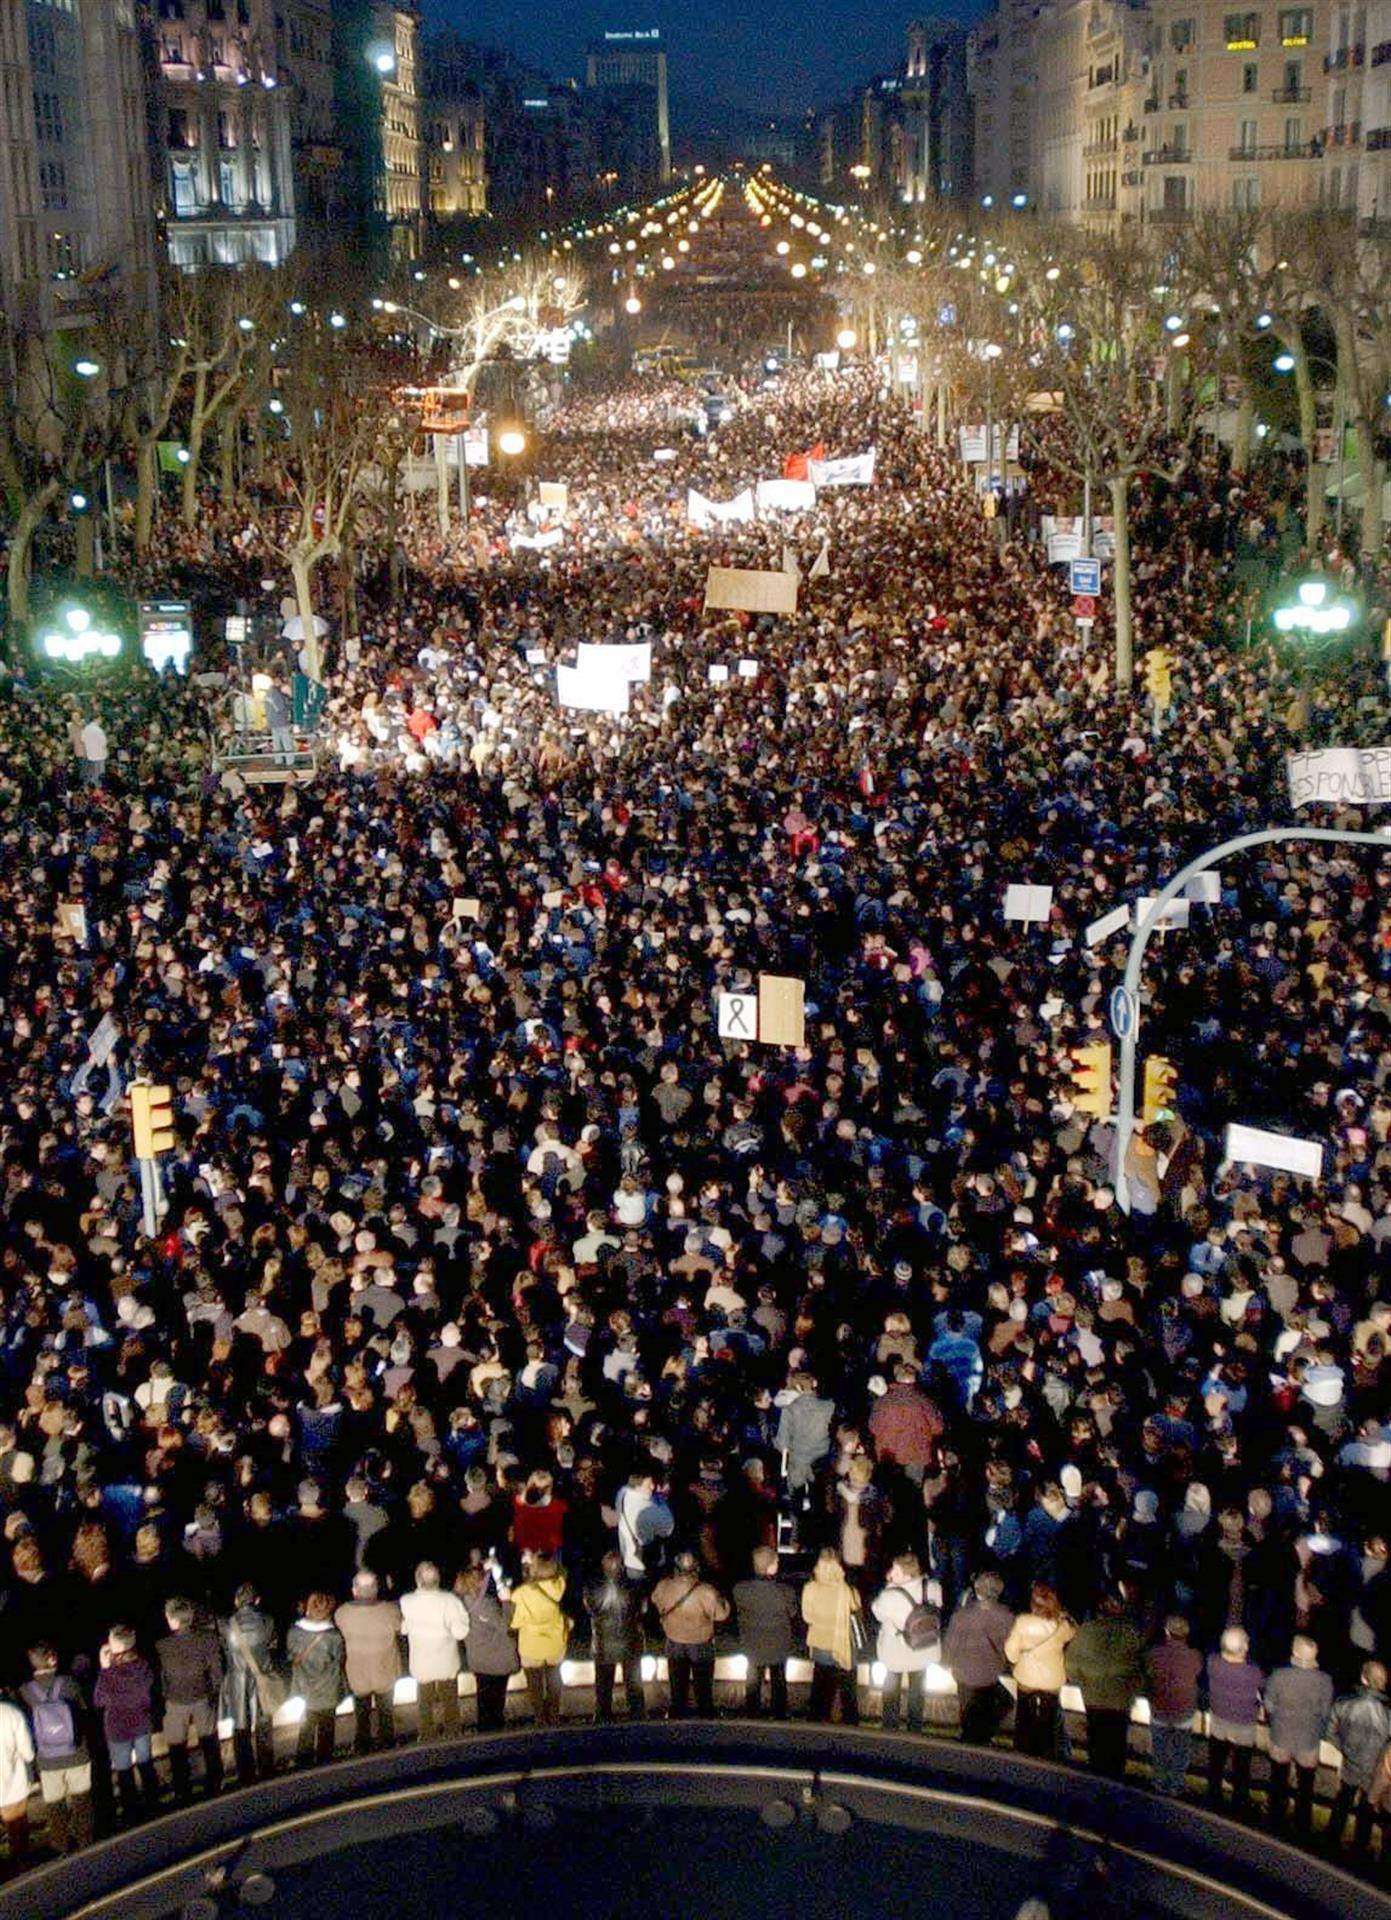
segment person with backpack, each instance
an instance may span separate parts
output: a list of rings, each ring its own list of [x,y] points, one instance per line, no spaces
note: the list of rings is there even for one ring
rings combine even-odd
[[[714,1633],[716,1625],[730,1617],[730,1604],[714,1587],[702,1579],[695,1553],[685,1550],[676,1556],[673,1572],[655,1585],[650,1604],[665,1638],[671,1718],[682,1718],[688,1713],[693,1689],[697,1714],[713,1718]]]
[[[161,1792],[152,1754],[154,1675],[151,1666],[138,1651],[135,1630],[126,1624],[114,1625],[99,1652],[99,1671],[94,1690],[94,1705],[102,1716],[103,1735],[111,1765],[120,1816],[124,1823],[134,1823],[146,1808],[157,1806]]]
[[[7,1838],[10,1864],[17,1869],[28,1855],[30,1774],[35,1758],[29,1723],[23,1711],[8,1700],[0,1700],[0,1816]]]
[[[561,1666],[568,1646],[570,1623],[562,1607],[566,1579],[555,1560],[538,1554],[530,1560],[526,1577],[513,1591],[511,1626],[517,1637],[518,1649],[537,1726],[545,1727],[559,1724],[562,1702]]]
[[[76,1680],[60,1672],[58,1653],[50,1643],[40,1643],[28,1652],[33,1676],[20,1690],[20,1697],[29,1713],[40,1788],[47,1816],[50,1842],[60,1856],[87,1844],[93,1839],[92,1778],[91,1753],[85,1737],[86,1700]]]
[[[290,1663],[292,1692],[304,1701],[304,1711],[299,1730],[296,1759],[300,1767],[333,1759],[337,1708],[346,1693],[344,1637],[334,1622],[334,1599],[329,1593],[313,1592],[307,1596],[304,1613],[288,1631],[286,1645]]]
[[[905,1551],[894,1557],[885,1586],[872,1602],[871,1611],[878,1624],[876,1659],[886,1669],[882,1693],[882,1727],[887,1731],[898,1730],[902,1697],[907,1691],[906,1722],[908,1731],[922,1733],[925,1720],[925,1676],[927,1667],[940,1659],[940,1612],[916,1555]]]

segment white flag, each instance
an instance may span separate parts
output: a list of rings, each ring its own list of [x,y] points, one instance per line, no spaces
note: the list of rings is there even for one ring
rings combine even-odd
[[[810,569],[808,576],[809,580],[816,580],[828,577],[830,573],[829,554],[829,537],[823,539],[821,548]]]

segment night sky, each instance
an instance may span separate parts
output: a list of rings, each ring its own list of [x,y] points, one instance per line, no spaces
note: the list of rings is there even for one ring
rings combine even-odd
[[[503,46],[553,77],[582,76],[584,44],[604,31],[659,27],[667,44],[671,93],[678,99],[723,100],[756,111],[785,112],[833,100],[876,72],[890,71],[902,62],[904,27],[910,18],[932,16],[932,7],[885,0],[531,0],[423,0],[428,24],[453,26],[471,39]]]

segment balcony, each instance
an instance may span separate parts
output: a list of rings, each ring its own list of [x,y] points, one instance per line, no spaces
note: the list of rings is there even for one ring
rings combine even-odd
[[[1329,73],[1362,68],[1365,50],[1362,43],[1342,47],[1326,55],[1324,59],[1324,72]]]
[[[1374,67],[1379,66],[1391,60],[1391,40],[1377,44],[1372,51],[1369,64]]]
[[[1325,129],[1323,137],[1326,146],[1342,148],[1361,144],[1361,129],[1360,122],[1343,123]]]
[[[1142,159],[1144,165],[1185,165],[1191,163],[1193,157],[1190,149],[1168,146],[1163,146],[1144,153]]]
[[[1145,217],[1149,224],[1172,227],[1190,224],[1193,217],[1193,209],[1189,206],[1178,206],[1162,205],[1147,209]]]
[[[1161,105],[1160,95],[1153,93],[1147,96],[1143,104],[1143,112],[1148,114],[1159,112]]]
[[[1319,156],[1323,147],[1317,140],[1295,144],[1278,144],[1255,146],[1237,146],[1229,149],[1229,161],[1243,163],[1288,160],[1301,160]]]
[[[1369,131],[1364,142],[1367,151],[1380,151],[1391,150],[1391,127],[1383,127]]]
[[[1310,103],[1311,97],[1311,88],[1302,86],[1292,86],[1274,90],[1271,97],[1274,103],[1286,105]]]
[[[1083,213],[1105,213],[1110,214],[1116,212],[1116,202],[1113,196],[1084,197],[1082,204]]]
[[[1132,188],[1140,185],[1143,177],[1140,170],[1129,170],[1121,174],[1121,184],[1125,187]]]
[[[1113,138],[1095,141],[1084,145],[1083,152],[1084,159],[1089,159],[1106,156],[1114,156],[1117,151],[1118,144],[1117,139]]]
[[[1168,96],[1168,108],[1172,111],[1178,111],[1187,110],[1190,103],[1189,96],[1186,91],[1178,91]]]

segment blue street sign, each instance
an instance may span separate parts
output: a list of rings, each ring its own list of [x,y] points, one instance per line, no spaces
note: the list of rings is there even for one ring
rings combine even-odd
[[[1070,590],[1073,595],[1096,597],[1101,593],[1101,570],[1099,560],[1092,558],[1076,558],[1070,562]]]
[[[1110,1019],[1114,1034],[1119,1041],[1124,1042],[1132,1036],[1136,1027],[1137,1009],[1135,997],[1122,985],[1114,988],[1110,997],[1109,1008]]]

